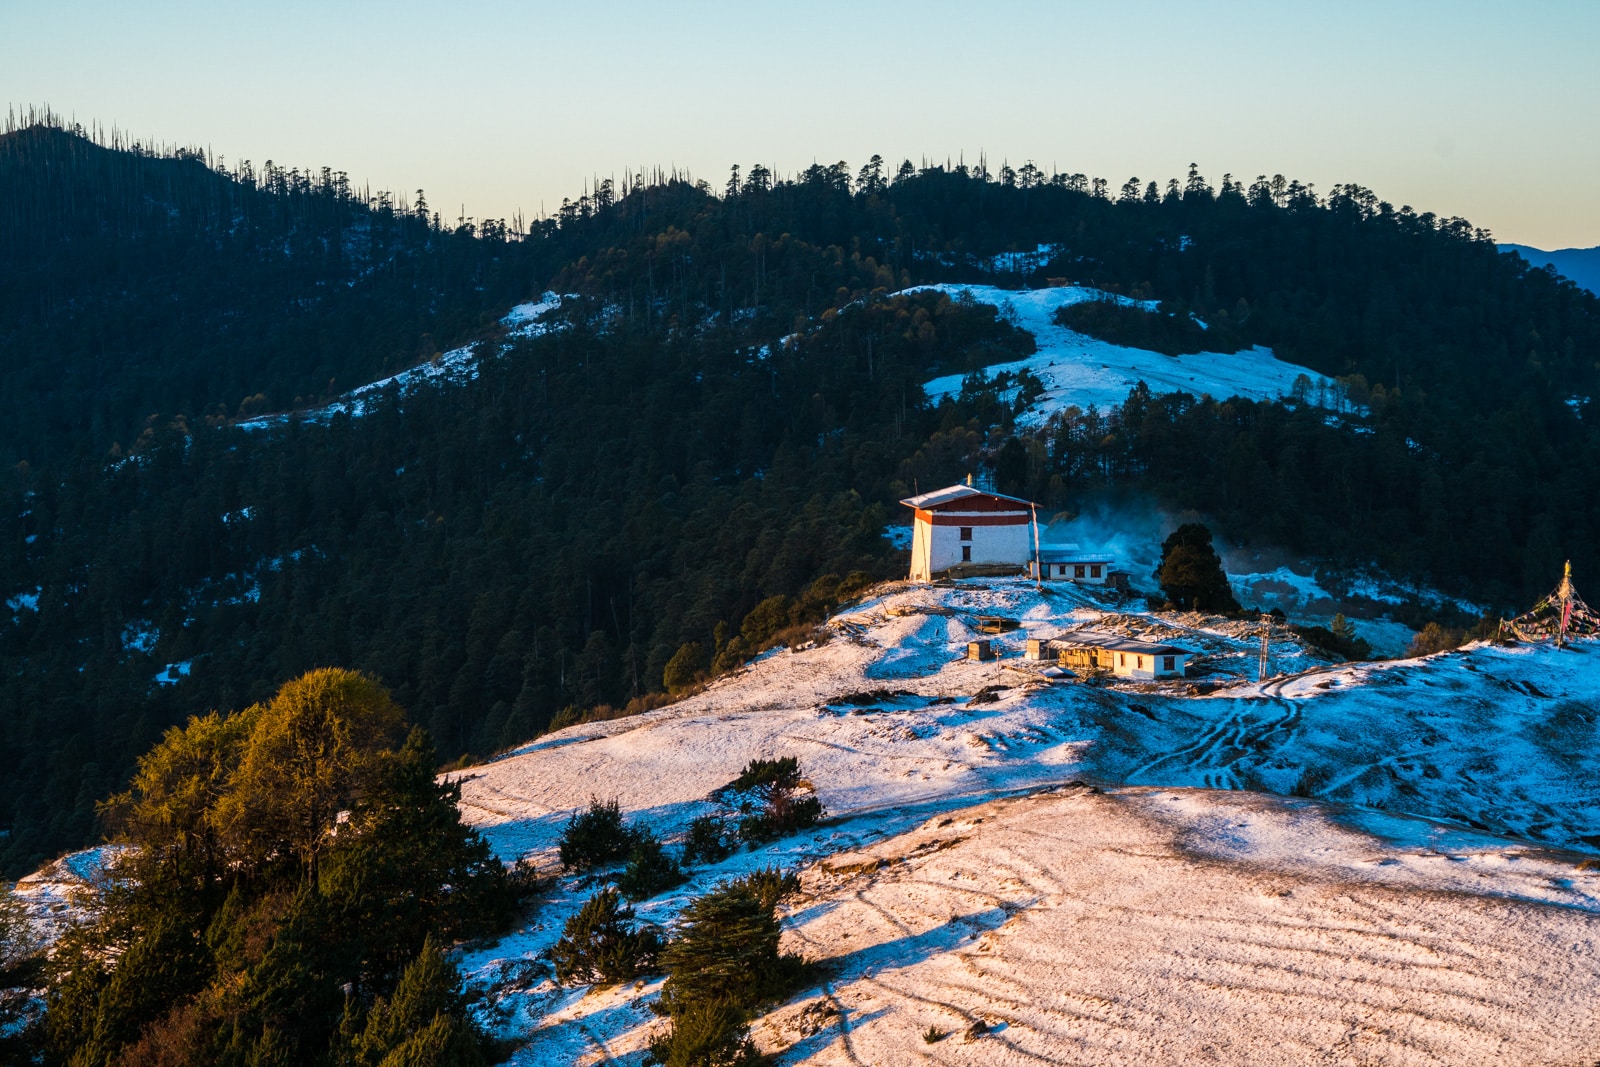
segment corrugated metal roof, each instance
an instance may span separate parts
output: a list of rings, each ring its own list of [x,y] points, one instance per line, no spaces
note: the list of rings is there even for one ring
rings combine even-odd
[[[1052,643],[1104,649],[1110,651],[1151,655],[1178,655],[1191,656],[1197,654],[1192,651],[1178,646],[1151,643],[1111,634],[1080,631],[1059,636]]]
[[[1109,564],[1116,558],[1110,553],[1081,551],[1076,545],[1041,545],[1038,551],[1040,561],[1046,563],[1076,563]]]
[[[982,490],[963,484],[960,484],[901,500],[902,504],[913,508],[925,510],[975,496],[983,496],[1016,503],[1032,508],[1033,502],[1024,499]]]

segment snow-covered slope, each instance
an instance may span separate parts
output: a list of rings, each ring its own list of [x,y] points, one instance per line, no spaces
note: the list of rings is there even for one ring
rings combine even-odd
[[[38,943],[48,946],[73,922],[78,919],[82,905],[104,891],[110,880],[110,874],[124,850],[123,846],[103,845],[65,856],[22,878],[16,883],[15,894],[25,910]]]
[[[1308,368],[1278,360],[1268,348],[1258,347],[1230,354],[1202,353],[1175,357],[1100,341],[1053,323],[1057,308],[1108,296],[1099,290],[1075,286],[1016,291],[987,286],[942,284],[910,290],[939,290],[954,296],[967,291],[976,301],[1014,310],[1018,325],[1035,335],[1038,352],[1028,359],[986,368],[991,375],[1025,369],[1039,377],[1046,391],[1018,421],[1024,425],[1043,422],[1054,412],[1076,404],[1081,409],[1119,407],[1132,387],[1141,379],[1156,393],[1179,391],[1225,398],[1236,395],[1256,399],[1273,399],[1290,394],[1298,377],[1305,374],[1314,394],[1319,386],[1334,388],[1328,380]],[[958,374],[932,380],[923,387],[931,399],[960,391],[962,378]],[[1117,298],[1127,303],[1153,307],[1153,303]]]
[[[385,389],[394,388],[403,396],[423,387],[466,382],[477,377],[481,352],[490,342],[475,342],[441,354],[431,361],[364,385],[321,407],[300,412],[271,414],[240,421],[234,425],[247,430],[264,429],[283,424],[291,419],[324,422],[340,414],[359,417],[365,414],[367,404]],[[539,301],[515,306],[499,321],[507,338],[536,336],[550,328],[547,316],[559,307],[562,299],[558,294],[546,292]],[[497,345],[500,353],[507,351],[510,345],[504,340]]]
[[[1424,659],[1329,665],[1282,636],[1273,646],[1274,681],[1254,682],[1259,639],[1256,625],[1191,615],[1110,614],[1084,592],[996,579],[941,588],[905,584],[834,622],[838,638],[817,649],[777,652],[690,699],[653,713],[562,730],[477,770],[464,786],[463,809],[504,851],[519,854],[552,846],[567,815],[598,789],[672,832],[710,807],[703,799],[753,758],[796,755],[831,811],[850,812],[965,800],[1084,774],[1106,781],[1297,792],[1522,836],[1565,848],[1600,847],[1600,717],[1584,710],[1600,691],[1600,647],[1546,648],[1479,645]],[[1188,646],[1205,655],[1186,681],[1100,686],[1049,682],[1020,657],[1025,640],[1084,626]],[[979,612],[1020,618],[1020,628],[991,639],[1002,658],[986,663],[961,658]]]
[[[831,623],[836,637],[816,649],[776,652],[682,703],[641,716],[562,730],[464,775],[462,809],[501,853],[551,865],[563,824],[593,796],[610,797],[670,838],[750,759],[794,755],[833,817],[813,832],[699,871],[692,883],[641,906],[641,917],[668,924],[685,901],[726,875],[769,863],[808,868],[807,893],[787,921],[795,949],[836,964],[837,979],[768,1017],[756,1031],[789,1062],[899,1062],[968,1048],[959,1036],[928,1049],[920,1031],[981,1017],[1003,1025],[959,1055],[982,1062],[1178,1063],[1212,1046],[1212,1062],[1304,1062],[1303,1046],[1276,1044],[1290,1032],[1366,1063],[1468,1062],[1490,1047],[1518,1062],[1544,1062],[1582,1035],[1547,1021],[1594,1004],[1600,884],[1549,845],[1586,850],[1600,844],[1595,649],[1475,647],[1422,661],[1323,665],[1289,640],[1273,645],[1274,681],[1251,683],[1258,639],[1250,625],[1194,616],[1116,614],[1086,591],[1014,581],[971,581],[940,587],[896,583]],[[536,958],[592,887],[565,881],[523,932],[464,960],[503,1032],[530,1041],[517,1063],[638,1061],[653,986],[594,992],[557,990]],[[1183,644],[1206,654],[1197,679],[1101,687],[1048,681],[1020,657],[1024,640],[1086,625]],[[998,662],[960,659],[978,614],[1008,614],[1022,626],[996,639]],[[1059,788],[1075,780],[1115,787],[1104,797]],[[1239,789],[1307,793],[1333,805]],[[987,814],[973,806],[1014,797]]]
[[[1307,376],[1314,396],[1320,386],[1338,395],[1331,382],[1307,368],[1278,360],[1269,349],[1258,347],[1232,354],[1204,353],[1174,357],[1099,341],[1056,325],[1051,321],[1058,307],[1095,299],[1109,299],[1153,309],[1156,303],[1112,296],[1099,290],[1075,286],[1016,291],[989,286],[951,283],[916,287],[905,292],[936,290],[955,295],[965,292],[979,302],[1013,309],[1019,325],[1035,335],[1039,351],[1027,360],[987,368],[991,374],[1027,368],[1044,382],[1046,391],[1020,420],[1024,424],[1041,422],[1068,405],[1105,407],[1120,405],[1134,384],[1143,379],[1154,392],[1184,391],[1218,397],[1241,396],[1268,400],[1289,394],[1300,375]],[[361,417],[371,399],[385,388],[396,387],[403,395],[422,387],[468,381],[475,378],[486,349],[506,352],[507,343],[484,341],[456,348],[428,362],[357,388],[322,407],[295,413],[278,413],[240,421],[236,425],[251,430],[279,425],[292,418],[323,422],[339,414]],[[557,293],[545,293],[539,301],[515,306],[500,321],[509,338],[534,336],[554,327],[549,315],[563,302]],[[960,390],[961,375],[933,379],[924,388],[933,399]]]
[[[1319,805],[1234,793],[1072,787],[970,809],[810,869],[789,917],[788,945],[834,970],[832,979],[757,1023],[755,1036],[787,1062],[823,1065],[912,1063],[1153,1065],[1160,1064],[1572,1064],[1589,1061],[1600,1035],[1595,1009],[1600,983],[1600,919],[1594,910],[1600,876],[1550,857],[1493,849],[1433,852],[1391,847],[1331,822]]]

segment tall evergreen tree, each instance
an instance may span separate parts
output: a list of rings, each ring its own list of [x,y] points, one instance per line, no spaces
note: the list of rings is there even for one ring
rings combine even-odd
[[[1213,548],[1211,531],[1203,523],[1187,523],[1180,526],[1163,542],[1161,556],[1155,575],[1167,600],[1180,610],[1215,612],[1238,612],[1240,607],[1231,590],[1220,559]]]

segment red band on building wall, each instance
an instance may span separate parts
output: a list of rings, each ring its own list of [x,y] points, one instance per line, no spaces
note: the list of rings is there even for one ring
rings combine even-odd
[[[931,512],[919,509],[915,513],[915,520],[934,526],[949,527],[1014,526],[1027,525],[1032,518],[1029,512],[1018,512],[1010,514],[970,514]]]

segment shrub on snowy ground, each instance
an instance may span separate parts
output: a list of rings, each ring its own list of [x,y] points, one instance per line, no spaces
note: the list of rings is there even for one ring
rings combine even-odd
[[[1291,628],[1301,639],[1314,648],[1328,652],[1345,660],[1364,660],[1370,658],[1371,650],[1369,643],[1358,636],[1354,625],[1341,614],[1335,614],[1330,627],[1296,625]]]
[[[513,901],[520,905],[527,904],[545,888],[544,882],[530,857],[521,857],[506,869],[505,881],[507,891]]]
[[[1414,636],[1407,652],[1408,657],[1419,657],[1453,649],[1459,647],[1466,639],[1463,631],[1447,628],[1436,622],[1430,622]]]
[[[623,982],[654,969],[662,945],[656,927],[635,925],[633,909],[624,904],[616,888],[607,887],[589,899],[578,913],[566,922],[562,936],[550,951],[558,983],[565,985],[601,982]]]
[[[764,809],[741,820],[739,835],[753,847],[814,826],[825,813],[819,798],[813,796],[795,797],[791,795],[777,794],[770,798]]]
[[[797,758],[784,757],[776,760],[752,760],[735,780],[717,792],[723,797],[740,793],[749,794],[759,806],[752,810],[746,805],[747,815],[740,822],[740,836],[752,845],[761,844],[815,825],[825,812],[820,801],[815,795],[798,796],[800,789],[807,784],[801,776]]]
[[[568,870],[582,870],[625,859],[630,855],[636,842],[637,832],[625,826],[618,801],[603,802],[592,797],[588,809],[575,814],[564,829],[559,846],[560,863]]]
[[[680,865],[668,855],[655,834],[646,828],[634,831],[635,843],[626,868],[617,880],[618,887],[624,896],[633,901],[642,900],[684,882],[687,876]]]
[[[740,1009],[726,1000],[692,1004],[674,1018],[672,1028],[665,1034],[652,1040],[649,1050],[655,1062],[663,1067],[758,1067],[771,1061],[756,1049],[750,1041],[748,1022]]]
[[[689,825],[683,847],[683,863],[688,866],[697,863],[717,863],[731,855],[737,846],[736,830],[730,826],[726,820],[717,815],[710,814],[695,818]]]
[[[793,787],[798,784],[800,777],[797,757],[783,757],[775,760],[752,759],[738,776],[724,788],[722,792],[746,792],[780,783]]]
[[[703,680],[710,667],[710,658],[703,646],[698,642],[687,642],[679,647],[663,669],[663,684],[669,693],[675,696],[684,693]]]
[[[656,1010],[673,1017],[672,1030],[651,1043],[651,1055],[665,1067],[756,1067],[769,1061],[750,1044],[749,1015],[760,1002],[786,995],[797,985],[804,968],[798,956],[781,956],[778,951],[780,929],[775,910],[780,899],[799,888],[796,876],[767,868],[726,883],[691,903],[682,913],[680,931],[662,953],[662,963],[669,975]]]
[[[771,868],[731,881],[690,903],[681,914],[679,934],[662,951],[661,962],[668,975],[661,997],[661,1009],[675,1017],[693,1005],[725,1001],[745,1010],[790,991],[802,971],[801,959],[778,953],[780,928],[775,909],[780,899],[798,889],[798,878]]]

